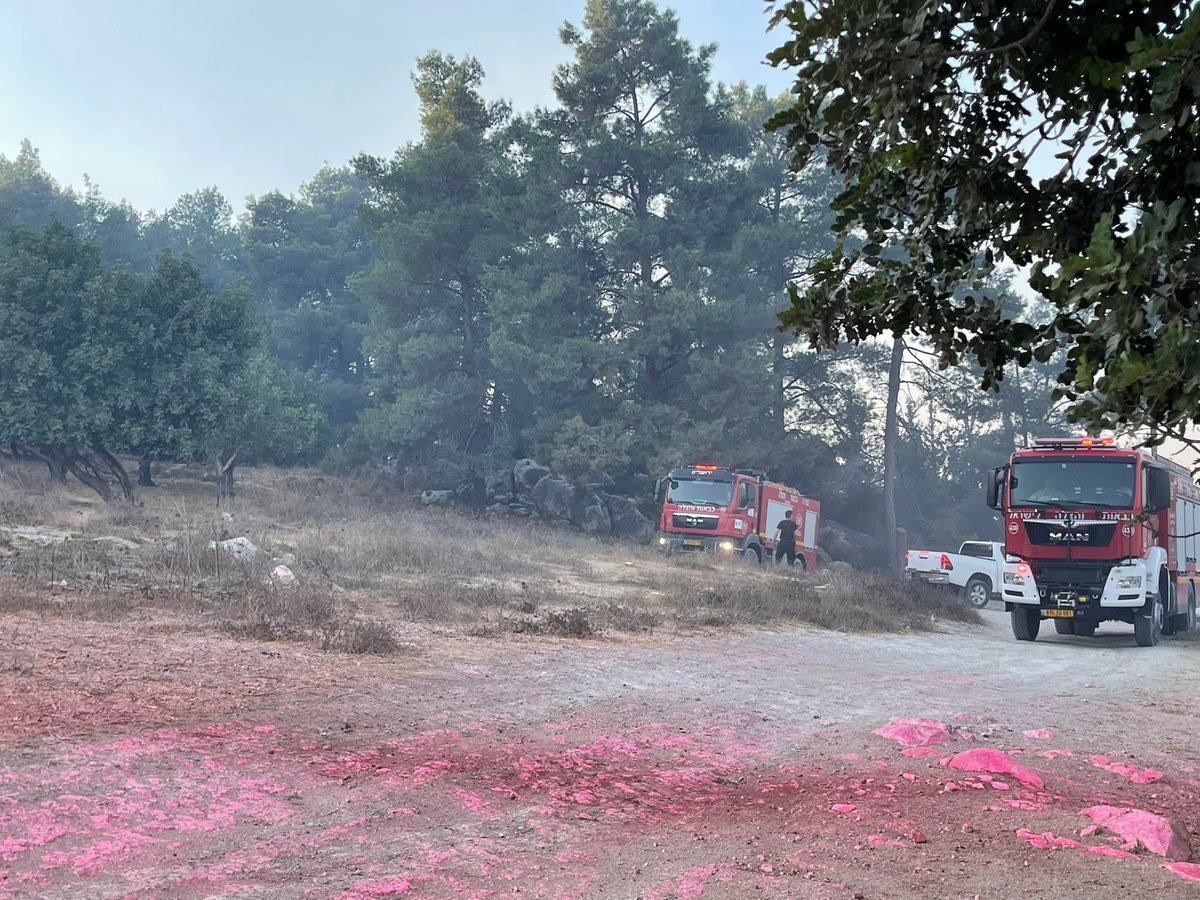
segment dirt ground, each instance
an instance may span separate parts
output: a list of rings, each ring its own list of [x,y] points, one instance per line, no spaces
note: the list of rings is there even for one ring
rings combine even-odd
[[[0,623],[0,895],[48,897],[333,897],[900,898],[1189,896],[1200,892],[1191,866],[1173,863],[1091,825],[1080,811],[1098,804],[1159,812],[1200,848],[1196,728],[1200,643],[1175,639],[1149,650],[1135,648],[1130,630],[1110,625],[1093,640],[1047,636],[1032,646],[1012,641],[1004,612],[989,610],[985,627],[925,635],[865,636],[792,629],[709,637],[655,637],[629,641],[414,636],[410,652],[389,658],[351,658],[290,646],[172,633],[150,621],[109,625],[11,615]],[[963,771],[944,763],[972,747],[1000,749],[1014,765],[1009,774]],[[899,716],[923,720],[896,731],[912,745],[874,733]]]

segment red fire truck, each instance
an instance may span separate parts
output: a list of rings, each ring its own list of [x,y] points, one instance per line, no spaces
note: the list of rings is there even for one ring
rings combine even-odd
[[[1118,448],[1111,438],[1038,439],[1032,448],[1014,451],[1008,464],[993,471],[988,487],[988,505],[1003,512],[1006,561],[1002,569],[1001,596],[1011,616],[1014,635],[1020,641],[1036,640],[1042,618],[1053,619],[1057,633],[1091,637],[1100,621],[1118,621],[1132,624],[1138,646],[1154,646],[1162,635],[1196,628],[1197,560],[1200,549],[1200,493],[1185,467],[1134,449]]]
[[[657,498],[662,504],[656,539],[660,547],[670,552],[708,551],[733,556],[755,563],[773,559],[776,527],[790,509],[797,526],[795,567],[812,571],[817,563],[816,544],[820,510],[818,502],[785,485],[768,481],[766,475],[758,471],[726,468],[711,464],[698,464],[672,470],[658,485]]]

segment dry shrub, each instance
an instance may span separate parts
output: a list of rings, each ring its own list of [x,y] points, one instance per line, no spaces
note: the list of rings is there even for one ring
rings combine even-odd
[[[578,608],[571,608],[563,610],[552,610],[546,614],[543,629],[545,633],[567,637],[585,638],[594,636],[597,632],[596,626],[592,623],[589,610]]]
[[[663,616],[658,612],[615,603],[608,603],[603,610],[603,620],[606,626],[617,631],[628,633],[652,632],[663,624]]]
[[[398,652],[401,646],[392,628],[383,621],[351,619],[347,621],[336,623],[335,627],[326,629],[323,633],[321,646],[323,650],[355,654],[367,654],[386,655]]]

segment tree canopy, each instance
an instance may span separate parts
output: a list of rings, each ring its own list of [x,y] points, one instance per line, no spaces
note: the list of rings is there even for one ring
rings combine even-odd
[[[1007,369],[1063,355],[1057,388],[1073,419],[1093,427],[1149,428],[1151,442],[1200,422],[1200,248],[1197,243],[1200,190],[1200,7],[1178,0],[879,0],[796,0],[776,3],[774,22],[788,33],[770,61],[794,72],[793,102],[769,124],[786,134],[798,168],[820,150],[845,183],[835,205],[838,246],[808,270],[809,280],[794,284],[784,323],[819,346],[907,332],[935,349],[944,367],[973,356],[985,387],[996,387]],[[1031,287],[1049,301],[1046,321],[1026,321],[982,292],[988,275],[1005,265],[1027,270]]]

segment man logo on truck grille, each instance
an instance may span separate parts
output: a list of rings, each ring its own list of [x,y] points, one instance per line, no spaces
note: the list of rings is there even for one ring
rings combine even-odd
[[[1048,536],[1051,542],[1058,543],[1085,543],[1090,542],[1091,538],[1090,533],[1070,530],[1063,530],[1059,531],[1050,531]]]

